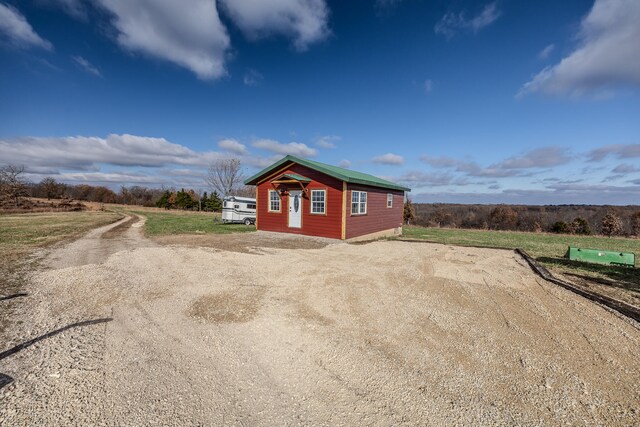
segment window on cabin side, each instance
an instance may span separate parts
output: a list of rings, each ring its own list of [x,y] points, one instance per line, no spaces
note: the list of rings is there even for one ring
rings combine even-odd
[[[318,214],[322,214],[326,213],[326,190],[311,190],[311,213]]]
[[[273,190],[269,190],[269,211],[274,212],[279,212],[280,210],[280,198],[277,192]]]
[[[387,196],[387,208],[392,208],[393,202],[393,195],[392,193],[388,193]]]
[[[366,214],[367,210],[367,192],[357,191],[352,191],[351,211],[352,215]]]

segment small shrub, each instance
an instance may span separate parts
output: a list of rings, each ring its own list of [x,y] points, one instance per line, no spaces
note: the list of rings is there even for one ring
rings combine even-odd
[[[632,234],[636,236],[640,237],[640,211],[631,215],[631,226]]]
[[[601,225],[601,230],[603,234],[609,237],[616,235],[620,235],[622,232],[622,223],[619,217],[613,213],[608,213],[603,219]]]
[[[566,233],[570,230],[569,229],[568,225],[563,221],[557,221],[552,225],[551,230],[554,233],[563,234],[561,233]]]
[[[589,224],[585,218],[577,217],[570,223],[568,227],[570,232],[574,234],[583,235],[591,235],[591,229]]]

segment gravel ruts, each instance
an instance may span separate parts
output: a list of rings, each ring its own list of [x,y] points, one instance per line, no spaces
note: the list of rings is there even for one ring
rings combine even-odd
[[[0,389],[0,426],[116,425],[383,425],[639,425],[640,371],[637,364],[640,342],[638,325],[568,291],[536,277],[520,257],[510,251],[389,242],[354,245],[339,243],[313,249],[282,249],[268,247],[288,244],[259,245],[268,235],[234,237],[245,250],[163,246],[140,237],[140,222],[108,232],[114,225],[95,230],[82,239],[51,251],[43,269],[30,277],[21,325],[1,351],[64,327],[71,326],[0,360],[0,387],[10,381]]]

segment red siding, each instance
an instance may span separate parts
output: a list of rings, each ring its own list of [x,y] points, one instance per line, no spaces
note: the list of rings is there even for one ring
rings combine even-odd
[[[261,230],[292,233],[325,237],[340,239],[342,223],[342,181],[336,179],[319,172],[297,164],[293,164],[287,168],[279,171],[264,182],[257,186],[257,229]],[[307,194],[303,194],[302,205],[302,228],[288,228],[288,205],[289,201],[287,195],[281,196],[281,213],[268,212],[269,202],[268,190],[274,188],[270,181],[285,173],[294,173],[312,180],[306,187],[309,190]],[[312,189],[326,189],[326,215],[310,214],[311,208],[310,195]],[[286,187],[294,190],[301,187],[296,184],[291,184]]]
[[[402,226],[404,197],[404,193],[401,191],[358,185],[353,185],[349,184],[347,190],[346,239]],[[367,213],[363,215],[351,215],[351,190],[367,192]],[[393,196],[392,208],[387,208],[387,194],[392,192]]]

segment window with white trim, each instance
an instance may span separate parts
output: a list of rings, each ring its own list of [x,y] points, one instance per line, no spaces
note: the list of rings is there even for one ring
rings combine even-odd
[[[392,208],[393,204],[393,195],[392,193],[388,193],[387,196],[387,208]]]
[[[326,190],[311,190],[311,213],[316,214],[326,214]]]
[[[352,215],[366,214],[367,210],[367,192],[357,191],[351,191],[352,198],[351,205],[351,211]]]
[[[272,212],[280,212],[281,208],[281,204],[280,198],[277,191],[273,190],[269,190],[269,211]]]

